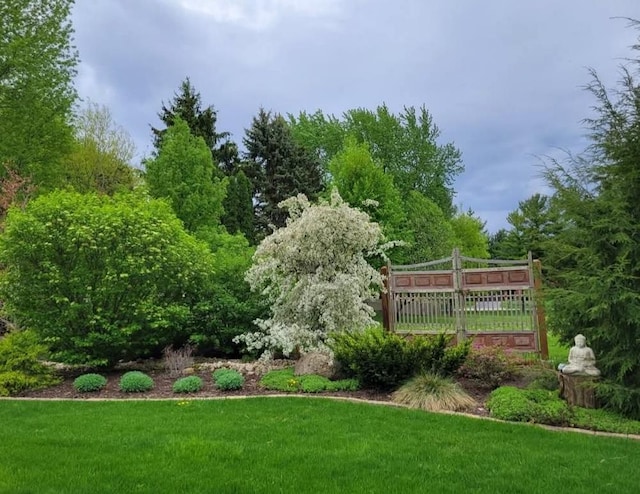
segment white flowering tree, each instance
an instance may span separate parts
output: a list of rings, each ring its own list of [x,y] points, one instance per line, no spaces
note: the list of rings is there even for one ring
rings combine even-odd
[[[366,257],[375,254],[382,254],[391,244],[383,244],[384,239],[380,226],[370,220],[368,214],[350,207],[334,189],[329,200],[312,206],[303,194],[287,199],[278,206],[289,209],[290,217],[285,226],[276,230],[262,241],[254,255],[253,264],[246,274],[246,279],[254,291],[259,291],[272,305],[272,318],[256,321],[260,331],[239,336],[236,341],[245,343],[249,349],[263,352],[262,356],[268,359],[276,350],[288,355],[295,351],[328,350],[325,344],[328,334],[334,331],[359,331],[372,324],[374,312],[366,301],[380,292],[383,280],[380,273],[367,262]]]

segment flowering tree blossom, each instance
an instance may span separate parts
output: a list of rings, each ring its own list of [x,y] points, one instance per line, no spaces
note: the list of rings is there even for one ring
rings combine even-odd
[[[235,340],[244,342],[250,350],[262,351],[265,359],[278,350],[287,355],[295,351],[329,350],[324,344],[330,332],[362,330],[373,323],[373,309],[365,302],[380,292],[383,282],[381,274],[367,262],[367,257],[378,254],[382,256],[391,243],[385,244],[380,226],[370,220],[368,214],[348,206],[334,188],[330,200],[313,206],[303,194],[284,200],[279,206],[289,210],[290,216],[285,226],[276,230],[262,241],[254,254],[253,263],[245,278],[254,291],[258,291],[272,304],[272,318],[255,321],[261,331],[241,335]]]

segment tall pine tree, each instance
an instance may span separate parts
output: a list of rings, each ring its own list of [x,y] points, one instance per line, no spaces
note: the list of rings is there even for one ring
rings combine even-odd
[[[606,377],[625,388],[604,386],[605,402],[625,412],[640,418],[640,200],[640,85],[637,78],[640,74],[640,58],[636,58],[631,65],[623,68],[621,81],[615,91],[608,91],[593,70],[589,90],[597,99],[595,118],[588,120],[592,144],[583,155],[571,161],[569,167],[553,162],[547,169],[548,181],[555,191],[555,197],[561,216],[561,230],[549,244],[547,258],[553,269],[550,273],[557,288],[552,292],[550,320],[552,329],[560,334],[563,341],[568,342],[578,333],[584,334],[598,357],[598,365]],[[634,50],[640,51],[640,39]],[[640,23],[634,22],[635,28],[640,28]]]
[[[152,127],[156,150],[160,149],[166,131],[174,124],[177,117],[186,122],[192,134],[203,139],[210,150],[213,160],[216,165],[220,163],[234,163],[237,159],[237,146],[229,140],[230,132],[217,132],[217,111],[212,105],[202,108],[201,93],[196,90],[188,77],[181,83],[179,90],[168,105],[162,104],[162,111],[157,115],[166,126],[165,130]]]
[[[265,234],[270,223],[281,228],[285,223],[288,213],[278,207],[279,202],[301,193],[313,200],[322,189],[322,170],[318,159],[294,141],[290,128],[284,118],[278,114],[273,115],[261,108],[257,116],[253,118],[251,127],[246,130],[246,137],[242,140],[247,150],[245,157],[248,163],[244,166],[244,171],[253,184],[255,197],[258,228]]]

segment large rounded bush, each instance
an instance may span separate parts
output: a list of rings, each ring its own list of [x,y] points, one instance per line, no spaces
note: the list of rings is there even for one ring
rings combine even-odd
[[[33,328],[50,347],[54,358],[63,362],[95,365],[111,365],[122,359],[140,358],[161,349],[178,338],[186,338],[194,319],[193,310],[199,301],[212,297],[213,257],[207,247],[185,232],[181,223],[165,202],[151,199],[140,193],[117,195],[113,197],[57,191],[30,202],[24,211],[16,208],[9,211],[0,244],[0,264],[6,267],[0,286],[0,296],[10,317],[23,326]]]
[[[203,386],[203,382],[201,378],[197,376],[188,376],[181,378],[177,379],[174,383],[172,389],[174,393],[195,393],[201,390]]]

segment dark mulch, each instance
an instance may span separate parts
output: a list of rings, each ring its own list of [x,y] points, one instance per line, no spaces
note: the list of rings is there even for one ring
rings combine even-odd
[[[173,392],[172,387],[176,379],[164,370],[158,368],[150,370],[143,369],[154,379],[154,387],[152,391],[141,393],[124,393],[119,390],[118,383],[121,376],[126,370],[113,371],[106,373],[102,373],[108,380],[106,388],[96,393],[80,393],[73,388],[73,381],[77,374],[70,374],[65,376],[60,384],[42,389],[23,392],[17,396],[30,398],[49,399],[76,399],[80,400],[95,399],[188,399],[219,398],[239,396],[259,396],[278,395],[284,393],[264,389],[259,383],[260,376],[251,373],[245,375],[245,383],[242,389],[237,391],[220,391],[215,387],[211,378],[211,371],[204,371],[197,373],[203,380],[204,386],[202,390],[197,393],[189,394],[177,394]],[[372,401],[385,403],[391,401],[391,393],[368,390],[357,390],[359,391],[327,392],[313,394],[317,396],[330,396]],[[459,378],[458,382],[479,404],[470,413],[483,416],[488,415],[485,403],[491,390],[477,385],[475,382]],[[311,396],[307,393],[289,393],[287,394]],[[518,381],[504,384],[521,385]]]

